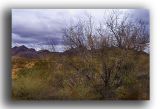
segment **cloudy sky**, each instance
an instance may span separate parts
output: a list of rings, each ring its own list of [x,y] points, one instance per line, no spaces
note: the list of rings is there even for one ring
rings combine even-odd
[[[62,39],[62,35],[61,30],[68,25],[73,23],[73,21],[75,21],[86,16],[87,14],[91,14],[94,18],[95,21],[98,22],[102,21],[103,18],[105,13],[111,10],[107,9],[12,9],[12,47],[15,46],[25,45],[29,47],[34,47],[37,49],[41,49],[42,45],[45,46],[47,41],[52,40],[53,40],[56,47],[56,51],[63,51],[63,47],[64,47]],[[131,18],[142,18],[148,21],[149,21],[149,14],[148,10],[140,9],[124,9],[121,11],[125,12],[130,13]]]

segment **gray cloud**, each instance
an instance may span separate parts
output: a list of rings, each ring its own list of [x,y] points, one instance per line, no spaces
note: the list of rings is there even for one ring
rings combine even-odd
[[[149,24],[150,17],[149,14],[149,10],[145,9],[131,9],[130,12],[130,16],[131,18],[136,20],[140,19],[144,19],[142,20]]]
[[[12,35],[13,41],[14,42],[21,43],[23,42],[28,43],[32,43],[43,42],[46,40],[54,40],[56,41],[55,44],[60,44],[61,36],[61,32],[60,32],[64,24],[64,19],[62,15],[64,15],[64,14],[57,16],[56,11],[54,14],[54,11],[48,10],[44,11],[46,10],[19,10],[15,9],[17,10],[12,10],[12,33],[18,35],[19,39],[16,39],[18,38],[14,36],[16,35]]]
[[[105,9],[13,9],[12,12],[12,43],[16,43],[28,45],[31,44],[43,43],[46,44],[48,43],[44,43],[49,40],[53,40],[55,45],[59,46],[63,45],[62,35],[61,30],[66,26],[71,23],[72,24],[73,22],[71,21],[75,21],[80,18],[84,18],[86,13],[88,13],[94,16],[94,20],[98,22],[103,20]],[[124,10],[130,12],[132,17],[137,17],[145,19],[149,21],[149,12],[146,10],[139,10],[134,9],[130,10]]]

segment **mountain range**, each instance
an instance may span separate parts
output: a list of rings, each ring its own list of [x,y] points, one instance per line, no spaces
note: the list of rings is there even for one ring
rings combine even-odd
[[[34,48],[29,48],[23,45],[21,46],[16,46],[11,48],[11,52],[12,56],[16,57],[29,58],[40,58],[44,56],[55,55],[74,55],[78,54],[78,50],[79,52],[80,48],[74,48],[67,50],[63,52],[52,52],[46,49],[36,51]]]
[[[48,55],[54,52],[50,52],[49,50],[42,50],[36,51],[35,49],[31,48],[27,48],[27,47],[23,45],[21,46],[16,46],[12,48],[11,52],[12,56],[22,57],[29,58],[40,58],[41,56]]]

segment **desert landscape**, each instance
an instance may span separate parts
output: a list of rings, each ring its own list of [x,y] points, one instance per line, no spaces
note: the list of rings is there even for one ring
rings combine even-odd
[[[51,29],[48,22],[46,29],[42,29],[36,36],[37,28],[35,31],[27,29],[15,28],[18,23],[14,23],[16,17],[18,19],[21,13],[17,15],[18,11],[26,12],[27,10],[16,9],[18,10],[12,10],[12,16],[18,15],[12,19],[12,38],[13,38],[11,51],[12,55],[12,99],[15,100],[148,100],[150,91],[149,80],[149,16],[144,19],[144,16],[136,18],[125,13],[133,11],[128,10],[126,11],[118,9],[112,10],[104,10],[103,13],[108,13],[102,19],[100,23],[97,23],[95,12],[88,13],[80,19],[76,17],[70,25],[67,21],[67,26],[61,28],[57,36],[61,35],[61,41],[57,41],[53,33],[53,37],[40,40],[40,34],[44,34],[41,31],[47,31],[47,27]],[[32,42],[31,37],[25,37],[28,35],[37,37],[38,43]],[[133,15],[140,11],[148,14],[148,10],[135,9]],[[56,46],[60,43],[62,47],[61,49]],[[24,40],[19,40],[22,35]],[[45,20],[39,20],[42,22],[49,18],[45,18]],[[76,12],[78,10],[72,9]],[[54,8],[52,11],[55,12]],[[29,45],[30,42],[32,46]]]

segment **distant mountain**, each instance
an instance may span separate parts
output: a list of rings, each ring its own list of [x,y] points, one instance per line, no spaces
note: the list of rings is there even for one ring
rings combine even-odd
[[[48,54],[52,53],[48,50],[40,50],[36,52],[38,52],[38,54]]]
[[[39,54],[38,53],[35,49],[31,48],[27,48],[27,47],[23,45],[18,47],[17,46],[13,47],[12,50],[12,56],[15,56],[29,58],[39,58]]]
[[[12,56],[20,57],[27,58],[40,58],[45,56],[54,55],[60,55],[63,53],[57,52],[50,52],[50,51],[45,49],[43,50],[36,51],[35,49],[31,48],[27,48],[27,47],[23,45],[21,46],[16,46],[11,49]]]
[[[48,50],[45,49],[43,50],[36,51],[35,49],[31,48],[27,48],[27,47],[23,45],[21,46],[16,46],[11,49],[12,56],[26,58],[35,58],[33,59],[37,58],[40,59],[38,58],[48,57],[52,55],[52,56],[55,55],[77,55],[82,52],[86,52],[90,53],[94,54],[92,53],[96,54],[100,52],[100,49],[95,49],[91,51],[92,50],[87,50],[87,48],[83,47],[71,48],[63,52],[52,52]],[[106,50],[113,50],[117,48],[115,48],[111,47],[113,48],[106,48]],[[148,55],[148,53],[143,52],[139,52],[137,53],[142,53]]]
[[[79,47],[75,48],[70,48],[70,49],[63,52],[64,55],[76,55],[80,53],[78,52],[87,51],[88,51],[87,48],[83,47]]]

